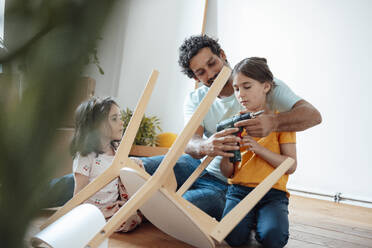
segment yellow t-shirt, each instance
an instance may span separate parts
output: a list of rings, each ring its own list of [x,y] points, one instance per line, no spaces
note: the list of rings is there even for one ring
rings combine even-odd
[[[234,169],[234,176],[227,181],[231,184],[238,184],[249,187],[255,187],[265,179],[275,168],[267,162],[254,153],[250,151],[243,147],[241,150],[242,160]],[[273,152],[280,154],[280,144],[289,143],[296,143],[296,132],[271,132],[268,136],[261,138],[254,138],[258,143]],[[286,186],[288,179],[288,175],[284,174],[273,187],[275,189],[287,192],[287,196],[289,196]]]

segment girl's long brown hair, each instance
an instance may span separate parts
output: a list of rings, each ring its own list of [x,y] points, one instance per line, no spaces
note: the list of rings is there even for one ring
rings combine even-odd
[[[93,97],[79,105],[75,113],[75,132],[72,140],[70,146],[70,152],[74,159],[78,152],[83,156],[85,156],[92,152],[96,152],[96,155],[103,153],[102,149],[100,127],[104,122],[108,120],[108,116],[112,105],[118,105],[111,97],[107,97],[102,99],[97,97]],[[111,145],[115,148],[114,143],[111,141]]]

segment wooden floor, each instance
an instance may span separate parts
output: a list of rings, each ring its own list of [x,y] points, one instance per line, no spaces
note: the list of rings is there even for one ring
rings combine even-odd
[[[290,199],[289,215],[290,221],[290,238],[286,247],[293,248],[317,248],[326,247],[349,248],[372,247],[372,209],[331,202],[292,195]],[[112,248],[124,247],[129,248],[142,248],[146,247],[157,248],[164,247],[185,248],[192,247],[163,233],[150,223],[145,223],[133,232],[125,234],[121,233],[117,233],[111,236],[109,242],[109,247]],[[34,221],[31,226],[27,238],[38,231],[38,227],[46,218],[49,214],[44,214]],[[250,246],[243,247],[261,247],[257,242],[253,242]],[[218,247],[228,247],[225,244]]]

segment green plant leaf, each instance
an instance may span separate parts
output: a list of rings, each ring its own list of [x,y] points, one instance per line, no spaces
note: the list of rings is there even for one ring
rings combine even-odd
[[[158,143],[156,136],[157,137],[158,132],[161,132],[162,130],[160,126],[160,121],[158,117],[156,116],[152,116],[146,117],[148,116],[144,115],[141,121],[140,126],[136,135],[135,139],[134,144],[137,145],[156,146]],[[122,119],[124,123],[123,126],[125,131],[133,114],[133,111],[128,108],[125,108],[127,109],[122,111]]]

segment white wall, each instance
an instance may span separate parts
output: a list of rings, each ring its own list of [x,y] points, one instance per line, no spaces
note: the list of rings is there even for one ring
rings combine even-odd
[[[321,193],[332,194],[340,191],[343,196],[372,201],[372,188],[370,182],[372,177],[371,148],[372,133],[370,129],[372,121],[371,113],[372,99],[371,101],[372,37],[371,20],[372,14],[372,2],[368,0],[349,1],[345,0],[252,0],[248,1],[232,0],[228,1],[210,1],[215,7],[215,13],[208,12],[208,20],[217,19],[217,34],[231,64],[235,64],[243,58],[251,56],[267,57],[269,65],[275,76],[283,80],[299,95],[319,109],[323,118],[322,124],[306,131],[298,133],[298,168],[295,174],[290,178],[289,187]]]
[[[165,0],[150,1],[146,0],[119,0],[107,24],[99,46],[99,54],[100,64],[104,71],[104,75],[100,75],[94,64],[87,67],[86,74],[96,79],[96,96],[109,96],[116,96],[122,108],[128,107],[133,110],[153,69],[157,69],[160,74],[145,114],[151,116],[155,115],[160,117],[162,131],[179,133],[183,127],[183,100],[187,92],[193,90],[194,82],[182,74],[178,65],[178,48],[186,37],[201,32],[204,5],[204,1],[196,0],[181,1]]]
[[[157,1],[134,0],[125,2],[128,13],[126,27],[124,34],[123,65],[122,63],[118,95],[121,106],[134,109],[136,104],[153,69],[159,70],[160,74],[158,80],[146,111],[147,115],[155,115],[159,117],[161,121],[161,126],[164,132],[172,132],[179,133],[183,127],[183,100],[187,91],[191,90],[195,83],[182,74],[178,65],[178,48],[184,39],[189,35],[201,32],[203,7],[203,2],[197,0],[187,1],[159,0]]]
[[[369,74],[372,68],[372,31],[370,27],[372,12],[372,2],[368,0],[349,1],[345,0],[233,0],[227,1],[209,0],[209,4],[206,31],[219,39],[232,65],[249,56],[262,56],[267,58],[274,75],[283,80],[299,95],[310,102],[321,111],[323,119],[322,124],[306,131],[298,133],[298,170],[291,177],[288,187],[327,194],[342,192],[342,196],[372,201],[372,188],[369,183],[372,173],[370,141],[372,137],[369,127],[372,120],[370,113],[371,100],[367,95],[372,89]],[[177,62],[179,46],[185,37],[200,33],[203,13],[204,1],[196,0],[179,1],[165,0],[150,1],[142,0],[120,0],[105,32],[100,50],[101,64],[105,71],[105,75],[99,75],[95,68],[90,68],[90,75],[97,80],[97,95],[113,95],[118,97],[121,106],[133,109],[153,68],[160,70],[160,76],[145,114],[160,116],[162,130],[179,133],[183,126],[182,107],[185,94],[194,87],[194,83],[181,73]]]
[[[99,73],[98,69],[94,64],[87,66],[85,74],[95,79],[96,81],[96,90],[95,95],[103,97],[104,96],[112,96],[117,97],[122,63],[123,58],[122,54],[123,50],[123,42],[127,23],[126,19],[128,14],[128,9],[126,1],[118,0],[114,6],[111,14],[108,19],[97,46],[98,48],[98,53],[99,63],[104,72],[103,75]]]

